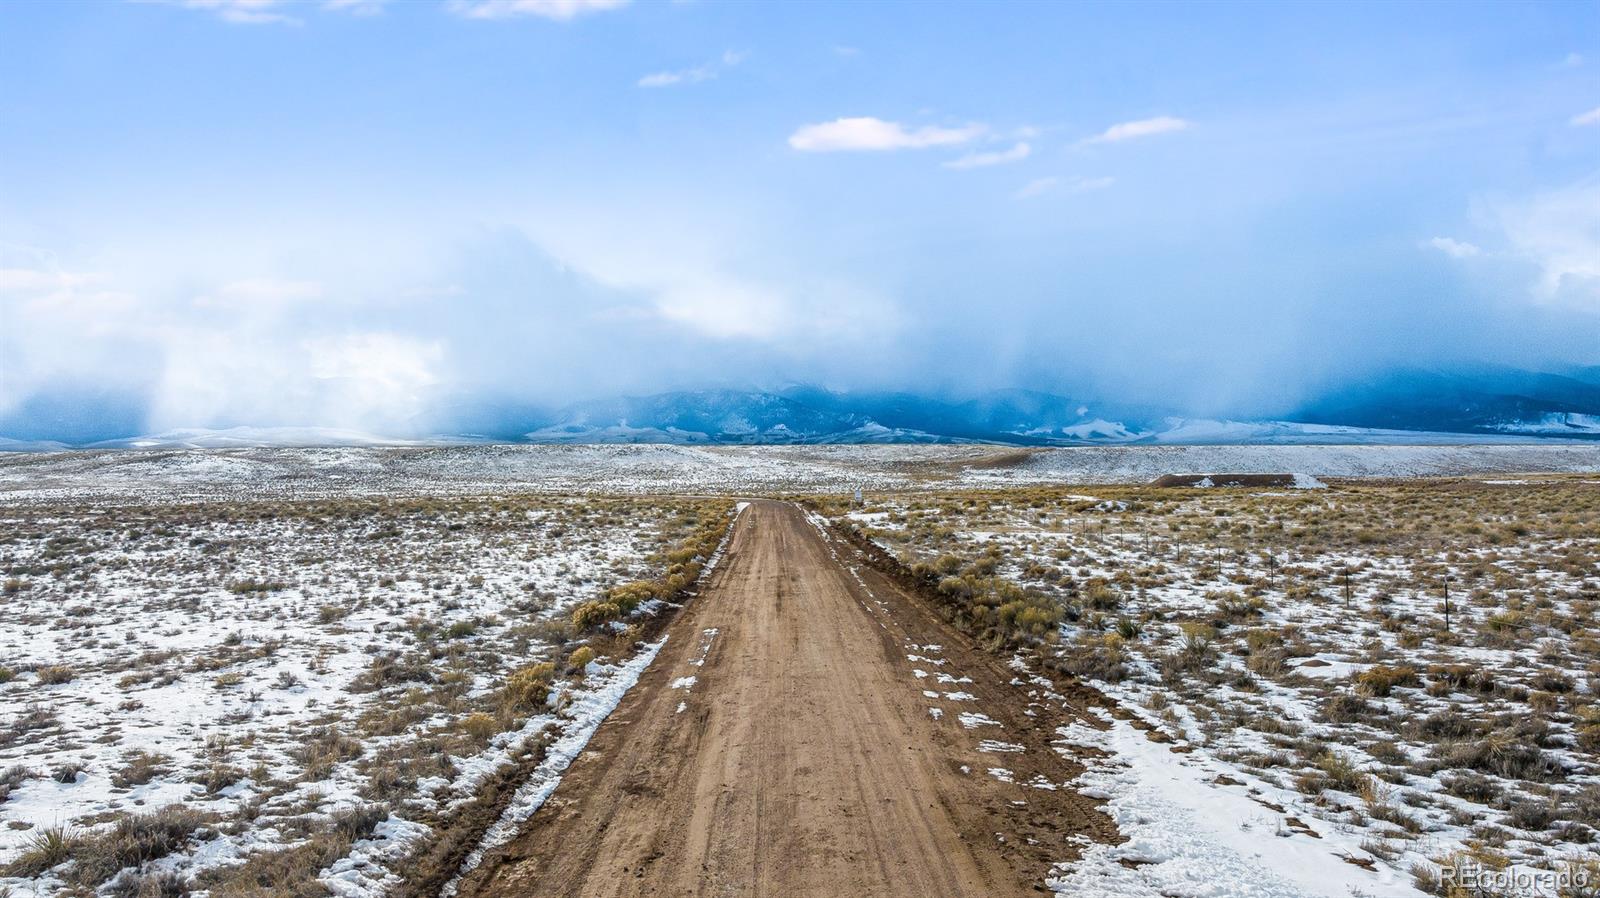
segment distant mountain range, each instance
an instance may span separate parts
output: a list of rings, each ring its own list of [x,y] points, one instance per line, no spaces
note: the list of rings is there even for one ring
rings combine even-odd
[[[1600,436],[1600,366],[1558,374],[1491,368],[1450,372],[1401,370],[1367,382],[1350,385],[1295,410],[1292,417],[1299,421],[1363,427],[1476,433],[1519,433],[1545,435]]]
[[[1112,403],[1023,390],[993,391],[974,398],[948,400],[905,393],[837,393],[803,385],[777,392],[721,390],[676,392],[575,404],[560,410],[519,437],[532,442],[666,442],[711,444],[993,442],[1029,445],[1404,442],[1429,434],[1486,439],[1516,436],[1600,439],[1600,385],[1552,375],[1516,383],[1516,392],[1494,391],[1489,384],[1464,378],[1416,374],[1344,392],[1278,417],[1238,419],[1195,418],[1157,406]]]
[[[48,414],[27,419],[28,427],[8,426],[17,416],[0,417],[0,450],[43,450],[65,448],[180,448],[260,445],[337,446],[498,441],[561,443],[807,444],[989,442],[1028,445],[1466,442],[1542,438],[1600,439],[1600,366],[1556,374],[1487,367],[1446,372],[1407,369],[1344,387],[1279,414],[1255,417],[1195,418],[1170,408],[1069,397],[1028,390],[1000,390],[955,400],[905,393],[835,392],[808,385],[773,391],[728,389],[673,392],[581,402],[552,410],[463,399],[443,404],[453,410],[451,425],[427,440],[400,440],[326,428],[232,428],[140,434],[125,419],[97,419],[104,402],[79,405],[75,417],[55,414],[65,425],[52,432]]]

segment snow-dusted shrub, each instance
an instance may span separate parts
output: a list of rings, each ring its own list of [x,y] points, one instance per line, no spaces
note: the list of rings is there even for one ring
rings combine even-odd
[[[539,662],[518,669],[509,676],[501,689],[502,704],[511,712],[524,712],[544,708],[556,672],[554,662]]]

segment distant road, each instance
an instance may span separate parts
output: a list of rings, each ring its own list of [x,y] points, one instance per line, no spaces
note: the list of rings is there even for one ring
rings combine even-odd
[[[722,564],[670,628],[667,646],[516,839],[490,855],[461,885],[467,898],[654,895],[805,898],[966,896],[990,898],[1038,894],[1051,863],[1075,857],[1073,835],[1112,839],[1115,830],[1091,803],[1064,785],[1079,769],[1049,746],[1056,728],[1073,719],[1059,701],[1046,700],[996,656],[982,652],[865,564],[844,541],[825,536],[793,505],[759,501],[742,513]]]

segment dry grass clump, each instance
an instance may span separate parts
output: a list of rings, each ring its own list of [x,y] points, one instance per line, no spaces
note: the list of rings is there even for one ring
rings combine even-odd
[[[307,825],[303,843],[284,850],[252,854],[240,865],[211,870],[199,875],[197,885],[207,889],[213,898],[322,898],[328,894],[326,887],[316,880],[317,875],[330,864],[348,854],[353,843],[371,835],[376,826],[388,816],[388,811],[380,805],[370,804],[338,811],[324,823]]]
[[[317,728],[301,736],[299,745],[289,751],[289,756],[303,766],[305,779],[314,781],[327,778],[337,764],[359,758],[363,752],[362,742],[334,727],[330,726]]]
[[[42,686],[58,685],[68,683],[74,680],[77,674],[74,668],[68,665],[57,664],[53,665],[42,666],[35,671],[36,682]]]
[[[1362,671],[1354,677],[1355,688],[1361,694],[1373,697],[1388,697],[1396,687],[1415,687],[1421,684],[1416,670],[1408,666],[1391,666],[1379,664]]]
[[[1113,683],[1121,682],[1126,675],[1126,640],[1119,634],[1099,634],[1083,631],[1071,647],[1059,657],[1057,668],[1078,676]]]
[[[69,861],[82,841],[72,828],[58,825],[42,829],[30,836],[22,853],[15,859],[0,870],[0,874],[10,877],[35,877]]]
[[[7,876],[34,877],[70,861],[73,865],[65,877],[73,884],[90,888],[100,886],[126,868],[137,868],[166,856],[183,847],[193,838],[207,838],[204,828],[217,821],[216,815],[180,805],[170,805],[153,812],[120,817],[108,831],[84,835],[66,827],[50,827],[35,834],[22,854],[2,871]]]

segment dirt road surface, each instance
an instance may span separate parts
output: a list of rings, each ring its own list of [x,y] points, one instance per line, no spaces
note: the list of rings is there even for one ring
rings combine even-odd
[[[1078,837],[1113,839],[1115,830],[1094,804],[1065,785],[1080,769],[1051,746],[1056,730],[1076,713],[994,655],[982,651],[869,566],[849,543],[818,528],[794,505],[758,501],[742,511],[721,564],[668,630],[669,640],[653,664],[568,770],[560,786],[512,842],[493,852],[460,885],[467,898],[590,896],[830,896],[1002,898],[1040,893],[1051,863],[1075,859]]]

